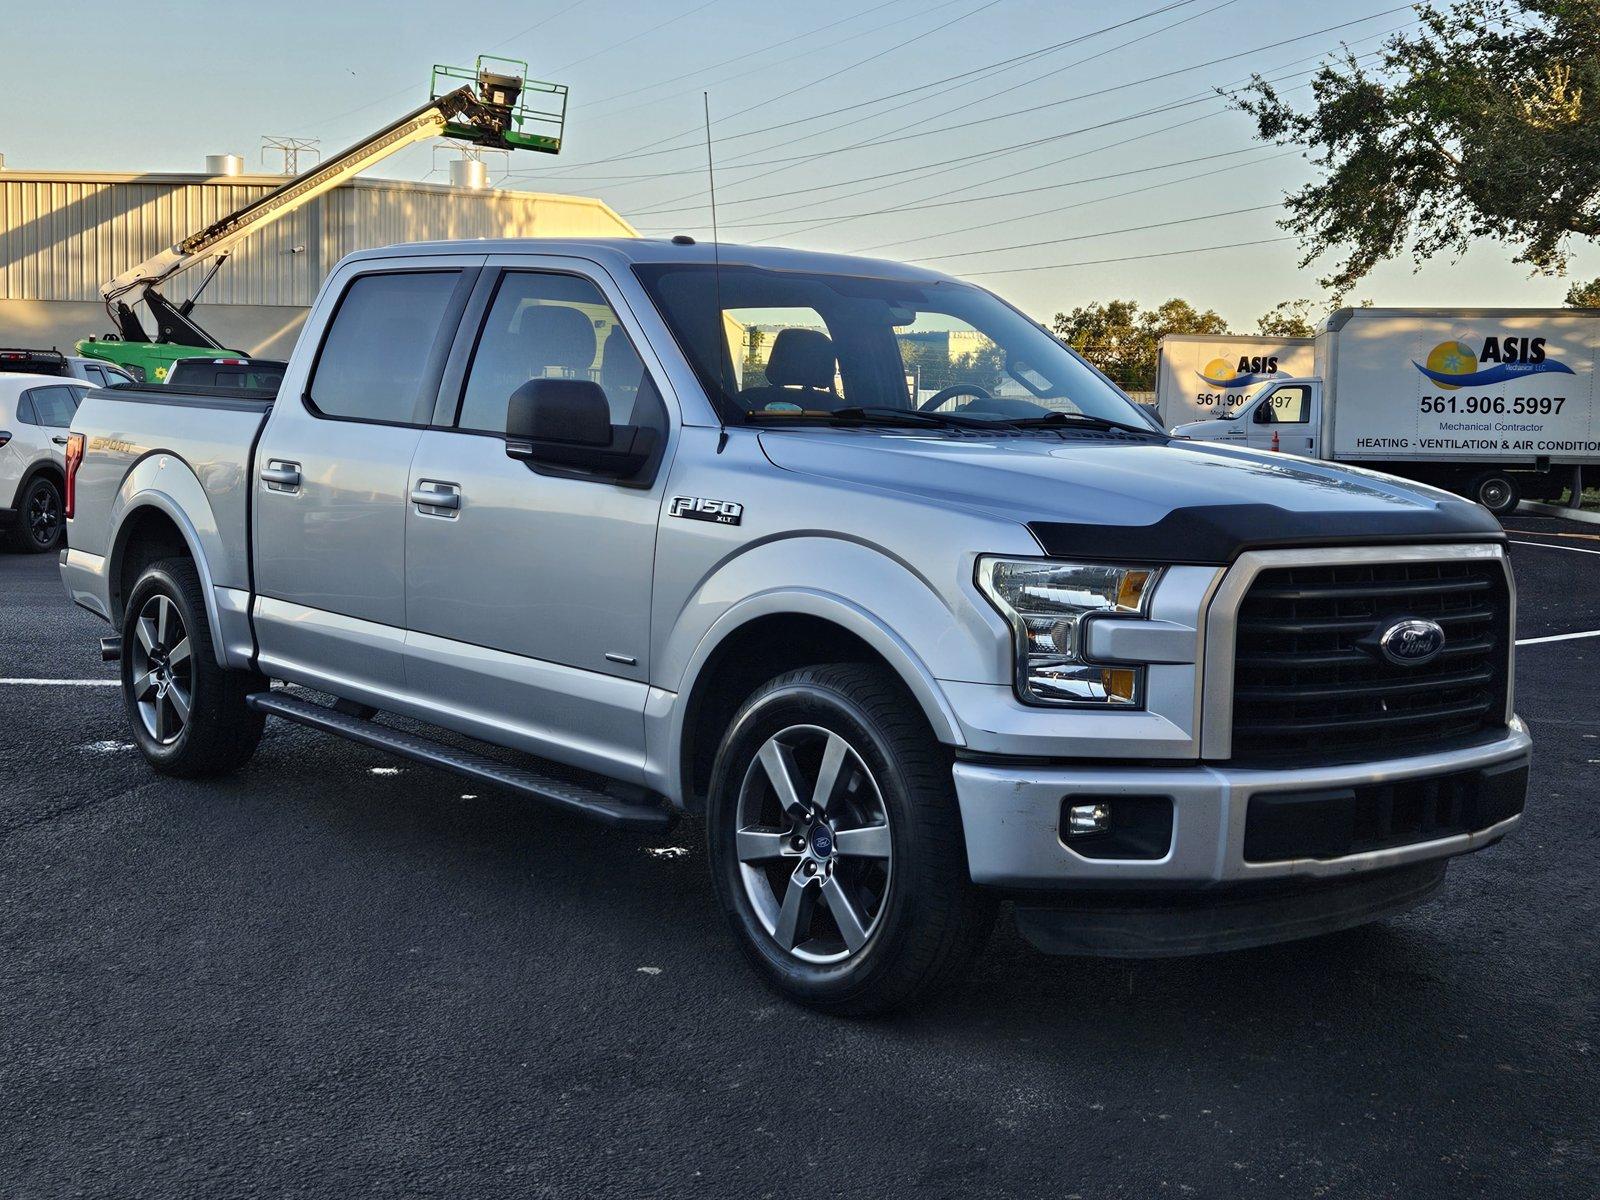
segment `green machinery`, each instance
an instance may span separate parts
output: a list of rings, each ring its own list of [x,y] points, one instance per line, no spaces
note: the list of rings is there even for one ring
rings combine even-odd
[[[526,62],[480,55],[473,69],[436,65],[433,70],[429,101],[341,152],[286,181],[263,196],[122,273],[101,288],[106,310],[118,332],[77,342],[77,353],[115,363],[150,381],[163,382],[172,364],[182,358],[238,354],[222,345],[193,319],[194,304],[239,242],[405,147],[440,135],[484,147],[555,154],[561,150],[567,99],[566,86],[529,80]],[[175,305],[161,294],[159,284],[202,262],[211,266],[193,297]],[[156,325],[152,336],[132,306],[142,301]]]

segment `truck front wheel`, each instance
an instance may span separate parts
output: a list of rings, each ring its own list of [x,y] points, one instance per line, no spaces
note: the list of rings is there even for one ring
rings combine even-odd
[[[794,1001],[843,1015],[870,1015],[891,1011],[939,988],[962,970],[981,946],[994,922],[996,901],[971,884],[948,754],[938,743],[916,704],[892,674],[874,665],[837,664],[804,668],[777,677],[757,690],[734,717],[717,755],[708,807],[707,832],[714,884],[741,947],[767,982]]]
[[[1498,516],[1515,511],[1521,497],[1520,488],[1514,475],[1497,470],[1485,472],[1474,477],[1468,485],[1467,496]]]
[[[248,707],[247,696],[267,685],[258,674],[225,669],[215,660],[200,578],[194,564],[186,558],[169,558],[152,563],[137,580],[125,607],[122,626],[121,680],[124,702],[136,743],[155,771],[185,778],[220,773],[242,766],[253,754],[263,733],[264,715]]]

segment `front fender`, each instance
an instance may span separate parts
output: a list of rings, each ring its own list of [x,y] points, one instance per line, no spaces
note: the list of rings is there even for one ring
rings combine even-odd
[[[988,622],[965,599],[960,581],[971,569],[970,556],[954,556],[950,580],[931,580],[880,550],[846,537],[811,533],[754,544],[723,561],[700,580],[658,642],[647,728],[651,760],[660,765],[668,794],[681,795],[678,773],[689,706],[686,700],[712,656],[730,635],[752,622],[769,616],[802,615],[828,621],[859,638],[881,656],[912,693],[941,743],[963,746],[965,735],[940,679],[988,680],[997,669],[1008,633],[998,621]]]

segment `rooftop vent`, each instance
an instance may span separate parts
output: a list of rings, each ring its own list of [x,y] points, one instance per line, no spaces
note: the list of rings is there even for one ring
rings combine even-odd
[[[481,159],[465,157],[450,160],[450,179],[453,186],[465,189],[481,190],[488,188],[488,174],[486,165]]]
[[[219,154],[215,155],[207,155],[205,159],[205,174],[209,176],[238,176],[243,174],[244,164],[241,156],[234,154]]]

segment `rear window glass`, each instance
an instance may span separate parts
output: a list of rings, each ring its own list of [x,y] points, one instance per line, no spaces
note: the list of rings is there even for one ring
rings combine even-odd
[[[404,424],[425,423],[434,397],[422,395],[428,363],[460,275],[455,270],[411,273],[381,273],[357,277],[344,294],[324,340],[308,394],[317,412],[328,417]]]
[[[66,428],[70,425],[77,407],[79,395],[74,389],[65,386],[33,388],[24,399],[32,401],[33,423],[49,427]]]

